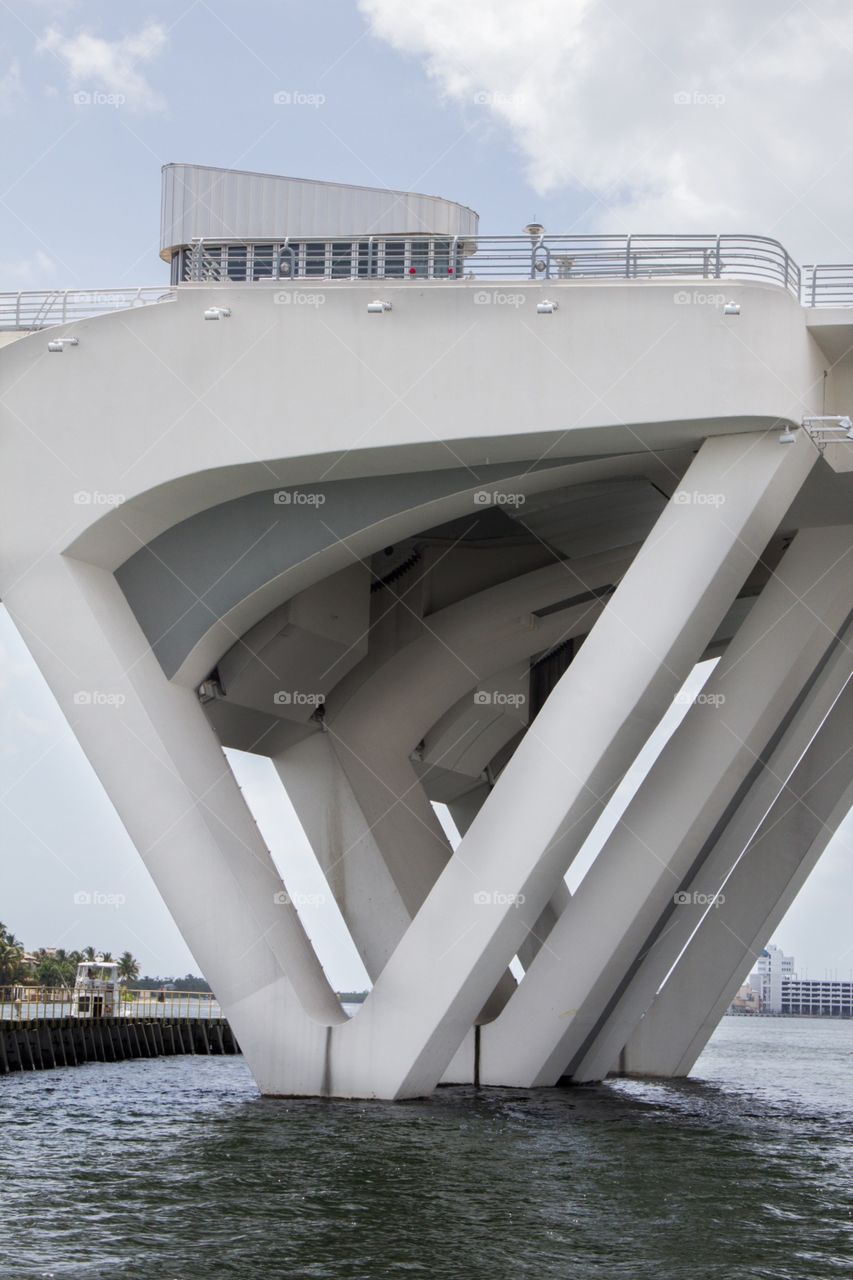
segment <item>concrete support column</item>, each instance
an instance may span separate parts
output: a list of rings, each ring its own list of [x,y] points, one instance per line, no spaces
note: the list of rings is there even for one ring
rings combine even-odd
[[[712,917],[723,906],[728,892],[727,878],[759,830],[768,830],[766,814],[790,809],[795,797],[792,775],[797,769],[801,786],[806,776],[800,762],[828,715],[837,716],[835,706],[853,672],[853,631],[850,627],[834,647],[826,665],[787,728],[765,764],[715,845],[710,849],[704,861],[700,858],[662,913],[652,939],[647,940],[632,976],[626,982],[574,1073],[578,1080],[600,1079],[617,1065],[619,1054],[710,907]],[[852,716],[848,728],[853,728]]]
[[[7,594],[5,601],[191,950],[219,998],[261,1089],[268,1092],[324,1093],[324,1048],[330,1024],[346,1021],[292,905],[282,901],[282,881],[194,692],[171,685],[148,647],[113,576],[103,569],[54,556],[33,566]]]
[[[574,1076],[649,946],[664,913],[675,911],[674,895],[704,861],[761,773],[765,760],[796,713],[826,655],[834,649],[851,608],[853,527],[808,530],[797,537],[704,688],[702,701],[693,706],[656,761],[578,889],[517,992],[483,1041],[483,1079],[498,1084],[550,1085],[566,1074]]]
[[[333,1036],[332,1079],[347,1080],[347,1091],[402,1098],[431,1091],[509,961],[535,923],[612,792],[708,642],[815,461],[808,440],[783,448],[770,436],[740,436],[707,440],[686,474],[679,494],[669,503],[571,666],[561,679],[392,956],[357,1018]],[[550,938],[529,971],[552,951]],[[522,1034],[538,1022],[535,1009]]]
[[[673,971],[624,1047],[618,1065],[621,1073],[672,1077],[687,1075],[745,979],[853,803],[853,751],[850,728],[853,723],[853,679],[836,702],[807,751],[724,886],[725,901],[707,913]]]
[[[392,654],[366,659],[326,703],[325,731],[276,756],[274,762],[369,973],[375,981],[451,855],[451,849],[410,758],[410,752],[452,705],[494,674],[592,626],[604,606],[587,594],[620,580],[637,548],[631,547],[582,559],[570,565],[557,564],[511,579],[442,610],[417,625],[416,638]],[[585,596],[583,603],[540,619],[532,611],[575,594]],[[514,981],[503,991],[504,1000],[515,986]],[[462,725],[459,736],[471,732]]]

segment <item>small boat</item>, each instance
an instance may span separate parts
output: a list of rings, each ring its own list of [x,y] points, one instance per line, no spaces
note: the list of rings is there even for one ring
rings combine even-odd
[[[121,992],[117,962],[105,961],[101,955],[92,961],[84,961],[78,964],[72,1000],[72,1016],[97,1018],[119,1015]]]

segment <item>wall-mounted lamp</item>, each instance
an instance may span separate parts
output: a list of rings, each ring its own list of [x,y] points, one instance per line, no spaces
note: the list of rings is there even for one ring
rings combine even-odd
[[[77,337],[63,337],[50,340],[47,348],[49,352],[60,353],[64,351],[65,346],[74,346],[79,345],[79,341]]]
[[[796,435],[794,431],[787,427],[778,437],[778,442],[784,444],[791,444],[796,442]]]
[[[741,309],[740,304],[734,301],[729,301],[724,305],[723,314],[727,316],[739,316],[741,313]]]
[[[370,314],[382,314],[392,310],[392,306],[391,301],[375,300],[367,303],[367,312]]]
[[[228,307],[220,307],[215,306],[207,308],[204,312],[204,320],[219,320],[223,318],[231,317],[231,309]]]
[[[538,301],[536,308],[537,314],[551,314],[559,308],[559,304],[555,301],[547,300]]]

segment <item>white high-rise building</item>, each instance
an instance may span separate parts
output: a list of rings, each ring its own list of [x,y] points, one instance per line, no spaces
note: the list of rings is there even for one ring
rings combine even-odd
[[[794,957],[783,954],[782,949],[770,943],[759,955],[756,968],[749,980],[751,986],[759,993],[762,1011],[767,1012],[778,1013],[782,1011],[783,979],[791,978],[796,976]]]

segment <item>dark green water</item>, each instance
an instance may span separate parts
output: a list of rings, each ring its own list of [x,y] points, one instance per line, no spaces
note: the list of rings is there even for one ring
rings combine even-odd
[[[618,1082],[596,1088],[546,1092],[441,1090],[428,1102],[400,1104],[261,1100],[241,1059],[183,1058],[100,1066],[0,1078],[0,1276],[140,1280],[315,1278],[462,1280],[742,1280],[828,1280],[853,1277],[853,1023],[726,1019],[688,1082],[649,1084]]]

